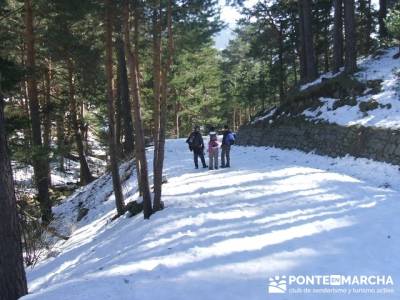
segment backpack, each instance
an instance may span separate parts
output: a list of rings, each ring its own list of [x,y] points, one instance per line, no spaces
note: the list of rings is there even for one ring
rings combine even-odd
[[[191,151],[194,149],[198,149],[203,146],[203,140],[201,134],[202,133],[197,132],[193,132],[186,141],[188,144]]]
[[[231,132],[227,135],[227,139],[229,143],[229,145],[234,145],[235,140],[234,136]]]

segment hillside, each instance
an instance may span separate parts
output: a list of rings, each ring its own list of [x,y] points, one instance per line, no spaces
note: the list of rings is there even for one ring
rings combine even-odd
[[[313,299],[320,299],[320,295],[294,294],[268,295],[268,278],[277,275],[307,275],[330,274],[357,275],[388,275],[393,277],[395,285],[400,277],[400,264],[397,258],[399,247],[400,222],[398,217],[400,193],[397,167],[364,159],[345,158],[335,159],[301,152],[259,147],[233,147],[232,168],[215,171],[193,170],[192,156],[183,140],[169,140],[167,144],[166,171],[169,180],[164,187],[165,209],[145,221],[140,215],[130,218],[126,215],[112,222],[110,220],[115,213],[110,176],[106,175],[79,191],[55,208],[57,221],[71,237],[66,241],[58,241],[50,256],[27,273],[30,292],[24,299],[172,299]],[[121,175],[125,176],[124,191],[128,201],[137,199],[134,171],[124,164],[121,168]],[[365,294],[353,295],[352,299],[399,299],[400,294],[396,286],[388,286],[390,290],[387,295]],[[91,209],[80,222],[76,222],[78,208],[83,206]],[[326,294],[323,299],[344,299],[338,294]]]
[[[354,82],[352,85],[349,79],[345,77],[342,81],[338,80],[337,85],[327,88],[324,84],[342,75],[329,73],[321,75],[317,80],[301,87],[300,98],[308,97],[305,102],[301,110],[295,113],[302,115],[307,120],[313,122],[326,122],[346,126],[352,126],[357,125],[384,128],[400,128],[400,59],[392,58],[398,52],[398,48],[391,48],[387,50],[380,50],[374,55],[359,60],[358,66],[360,70],[353,77]],[[272,123],[274,118],[279,118],[281,112],[283,116],[284,114],[281,109],[272,109],[265,114],[261,114],[253,122],[270,119]],[[295,104],[299,100],[295,96],[289,99]],[[321,85],[321,89],[316,89],[317,85]],[[310,99],[315,97],[318,99]]]

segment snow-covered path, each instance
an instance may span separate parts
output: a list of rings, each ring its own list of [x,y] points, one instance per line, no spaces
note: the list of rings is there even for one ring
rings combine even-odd
[[[166,208],[146,221],[140,216],[119,219],[112,223],[108,221],[113,213],[113,197],[101,204],[105,207],[87,217],[68,241],[58,245],[61,254],[41,263],[28,273],[31,294],[23,299],[169,299],[173,300],[234,299],[400,299],[400,264],[398,258],[400,251],[400,208],[399,171],[397,167],[361,159],[346,158],[336,159],[295,151],[250,147],[232,147],[232,168],[214,171],[194,170],[191,154],[182,139],[167,142],[166,171],[169,182],[163,186]],[[391,275],[394,282],[394,292],[386,295],[374,294],[343,295],[337,294],[296,294],[290,293],[270,295],[267,288],[269,277],[277,275],[332,275]]]

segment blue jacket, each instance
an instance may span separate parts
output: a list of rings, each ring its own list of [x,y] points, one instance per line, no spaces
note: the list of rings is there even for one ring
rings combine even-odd
[[[233,145],[235,140],[233,133],[230,131],[228,130],[223,133],[223,135],[222,144],[225,145]]]

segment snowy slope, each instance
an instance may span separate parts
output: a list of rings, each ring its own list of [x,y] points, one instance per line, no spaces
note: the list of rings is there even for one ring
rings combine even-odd
[[[315,110],[305,110],[304,115],[308,118],[314,120],[322,120],[347,126],[354,125],[373,126],[387,128],[400,128],[400,59],[393,59],[393,56],[398,52],[398,48],[391,48],[382,55],[377,57],[369,57],[359,61],[358,67],[362,70],[354,75],[360,81],[365,82],[369,80],[382,80],[380,93],[371,95],[367,91],[356,99],[357,105],[353,106],[347,105],[342,106],[336,109],[332,108],[334,102],[339,99],[325,98],[321,98],[323,105],[319,108]],[[360,111],[358,104],[366,101],[376,101],[379,105],[376,109],[366,112]],[[332,77],[332,73],[326,73],[322,77],[327,78]],[[310,84],[302,88],[321,82],[321,78]]]
[[[194,170],[191,153],[182,139],[167,142],[166,167],[168,183],[164,185],[164,199],[167,207],[146,221],[140,216],[129,218],[124,216],[113,222],[108,221],[115,212],[113,196],[108,196],[112,182],[104,176],[85,190],[78,191],[74,196],[56,209],[60,221],[64,218],[68,224],[74,219],[72,203],[91,195],[93,205],[86,218],[70,227],[71,239],[57,243],[57,256],[43,261],[27,273],[31,294],[22,299],[136,299],[141,300],[169,299],[173,300],[238,299],[400,299],[400,286],[390,295],[353,295],[347,298],[340,295],[268,294],[267,285],[269,276],[297,274],[391,275],[396,286],[400,281],[400,263],[397,258],[400,248],[400,220],[398,216],[400,209],[400,179],[397,167],[364,159],[355,160],[350,157],[336,159],[299,152],[269,148],[232,147],[233,168],[214,171]],[[124,186],[130,201],[137,197],[133,171],[124,166],[121,170],[133,173]]]
[[[94,177],[98,177],[105,173],[107,165],[106,160],[106,147],[100,143],[99,138],[89,129],[88,136],[88,154],[86,157],[89,167]],[[59,169],[59,162],[55,161],[53,156],[50,163],[51,173],[51,181],[53,186],[60,186],[70,184],[75,184],[79,182],[80,174],[80,166],[79,161],[75,161],[64,157],[64,165],[65,171],[61,172]],[[34,173],[33,166],[28,164],[15,161],[12,161],[13,177],[17,189],[21,192],[33,194],[37,193],[33,181]],[[56,142],[52,140],[52,147],[56,147]],[[19,131],[16,134],[23,136]]]
[[[380,91],[375,91],[368,87],[362,94],[354,98],[354,103],[345,105],[342,103],[338,105],[343,99],[331,98],[323,97],[319,98],[320,104],[317,108],[314,106],[303,111],[302,114],[307,120],[314,122],[324,122],[333,123],[345,126],[357,125],[398,129],[400,128],[400,59],[393,59],[393,56],[398,52],[398,48],[391,48],[386,50],[382,50],[380,55],[367,57],[359,60],[358,65],[360,71],[354,75],[357,80],[364,83],[375,81],[379,81]],[[335,74],[329,72],[322,75],[317,79],[300,87],[302,91],[313,86],[321,83],[323,79],[329,79],[337,76],[341,74],[340,72]],[[271,124],[273,121],[274,117],[279,118],[275,108],[269,110],[258,116],[252,122],[252,124],[268,119]],[[360,109],[360,104],[366,106],[373,104],[367,109]]]

